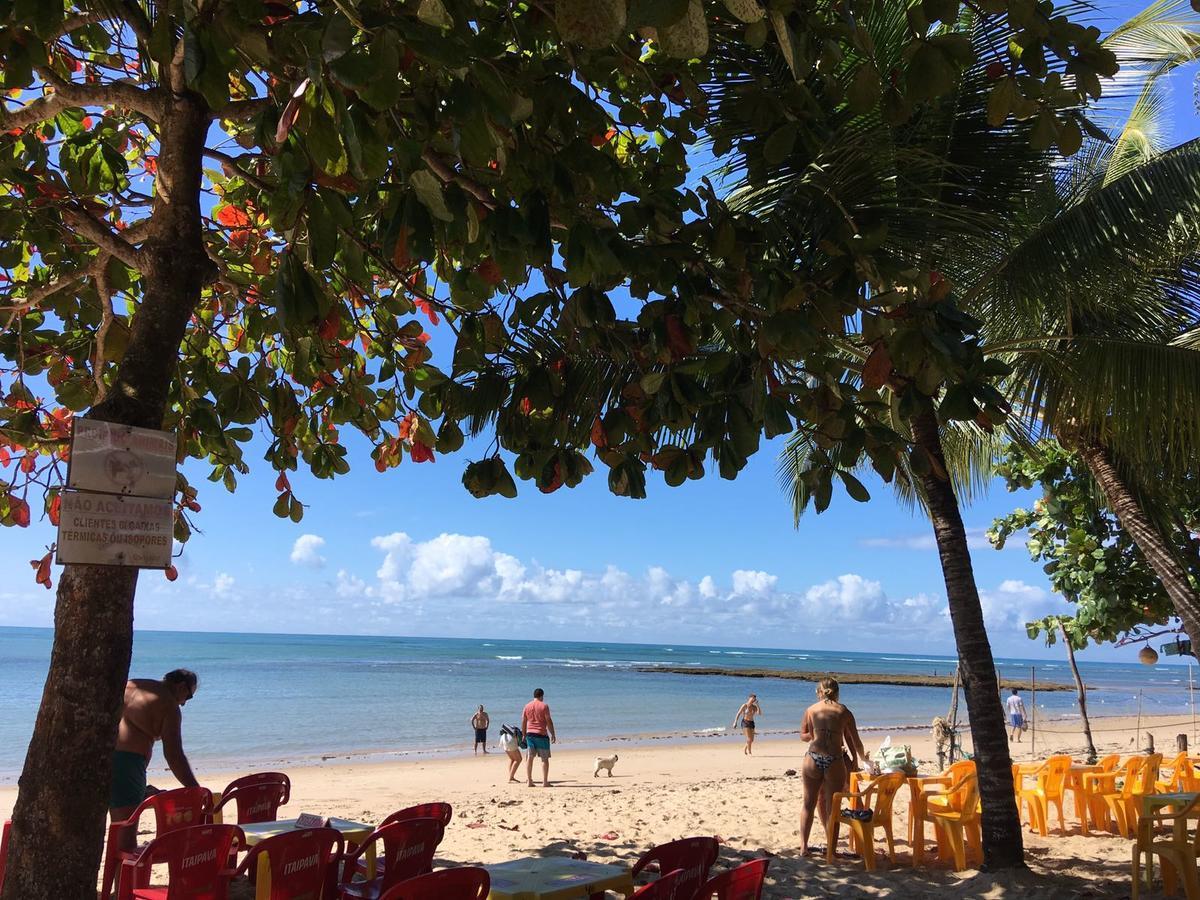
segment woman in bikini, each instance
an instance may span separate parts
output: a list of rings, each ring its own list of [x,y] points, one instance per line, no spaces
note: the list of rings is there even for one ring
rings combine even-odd
[[[801,850],[804,855],[810,852],[809,839],[813,822],[814,809],[819,810],[823,826],[827,823],[833,793],[844,789],[848,777],[847,762],[843,754],[843,744],[850,749],[850,768],[857,768],[858,759],[866,755],[853,715],[839,700],[839,685],[833,678],[822,678],[817,687],[817,701],[805,711],[800,734],[801,739],[809,743],[801,768],[804,790],[801,818]]]
[[[741,727],[746,738],[746,743],[743,752],[748,755],[752,755],[752,747],[755,736],[755,719],[763,714],[762,708],[755,694],[751,693],[747,701],[740,706],[735,716],[733,727]]]

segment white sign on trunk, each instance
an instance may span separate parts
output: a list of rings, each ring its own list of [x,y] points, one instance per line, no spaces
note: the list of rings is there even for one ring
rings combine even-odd
[[[176,485],[176,436],[172,433],[76,417],[74,421],[67,487],[80,490],[169,499],[173,497]]]
[[[135,497],[65,490],[61,495],[61,504],[57,546],[57,563],[62,564],[113,565],[164,569],[171,565],[173,540],[173,505],[171,500]]]

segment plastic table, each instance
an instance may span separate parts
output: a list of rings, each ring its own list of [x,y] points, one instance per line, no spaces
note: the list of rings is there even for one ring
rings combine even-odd
[[[251,847],[264,840],[290,831],[301,830],[296,819],[284,819],[276,821],[243,825],[239,826],[246,837],[246,844]],[[349,842],[360,843],[374,830],[373,826],[359,822],[337,818],[331,818],[328,826],[340,831]]]
[[[629,897],[635,892],[631,870],[623,865],[602,864],[565,857],[530,857],[484,866],[491,879],[490,900],[570,900],[574,898],[584,898],[610,891]]]

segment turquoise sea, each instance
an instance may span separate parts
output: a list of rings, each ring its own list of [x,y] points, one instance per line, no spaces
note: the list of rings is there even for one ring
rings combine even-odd
[[[759,726],[766,732],[794,730],[814,691],[810,683],[639,672],[643,666],[709,666],[884,673],[947,673],[955,661],[944,656],[679,645],[385,637],[138,632],[131,674],[154,678],[180,665],[197,671],[201,686],[184,713],[185,746],[196,768],[242,769],[331,758],[378,758],[470,750],[469,718],[480,702],[491,712],[494,733],[501,722],[518,723],[521,709],[535,687],[545,688],[562,743],[590,744],[642,736],[701,738],[727,729],[748,691],[757,691],[765,711]],[[48,666],[52,636],[49,629],[0,628],[0,783],[11,783],[19,773]],[[1140,691],[1144,713],[1189,716],[1188,667],[1080,662],[1093,715],[1136,714]],[[848,684],[841,694],[862,725],[927,727],[933,716],[947,713],[949,689]],[[1027,676],[1036,664],[1038,682],[1071,680],[1066,662],[1000,659],[1001,675]],[[1074,715],[1075,693],[1038,692],[1037,703],[1042,717]]]

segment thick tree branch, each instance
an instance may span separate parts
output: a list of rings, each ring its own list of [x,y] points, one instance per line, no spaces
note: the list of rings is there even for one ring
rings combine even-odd
[[[205,148],[205,155],[220,161],[233,170],[236,175],[257,189],[266,193],[272,192],[275,187],[257,176],[240,167],[239,162],[247,157],[236,157],[215,149]]]
[[[144,90],[122,82],[99,84],[81,84],[65,79],[48,67],[38,67],[37,72],[46,84],[53,87],[57,96],[66,101],[65,105],[78,106],[113,107],[134,111],[157,123],[161,121],[165,113],[164,99],[157,89]]]
[[[215,119],[238,121],[244,122],[253,119],[267,109],[272,109],[277,105],[271,97],[265,97],[234,101],[219,109],[212,112]]]
[[[69,229],[78,235],[90,241],[106,253],[116,257],[132,268],[141,269],[140,252],[127,239],[111,229],[107,224],[95,218],[77,203],[68,203],[61,211],[62,216]]]
[[[445,183],[457,183],[461,188],[474,197],[489,210],[496,210],[498,202],[492,192],[482,185],[456,170],[449,164],[427,148],[422,152],[422,159],[435,175]],[[550,223],[552,228],[565,231],[567,226],[557,219],[552,217]]]
[[[101,305],[102,321],[96,333],[93,361],[93,377],[97,390],[96,403],[103,401],[107,391],[103,376],[106,359],[105,354],[105,345],[108,332],[115,319],[112,302],[112,293],[108,280],[107,271],[108,255],[101,254],[98,258],[99,265],[94,275],[94,282]]]
[[[57,94],[48,94],[12,111],[0,109],[0,130],[5,132],[15,129],[22,129],[51,118],[70,105],[66,98]]]

